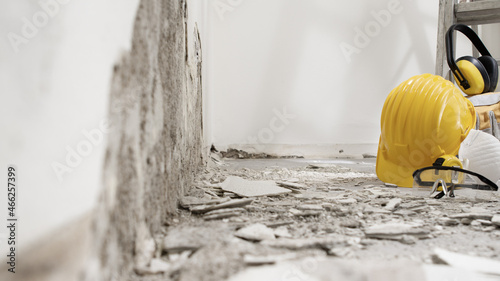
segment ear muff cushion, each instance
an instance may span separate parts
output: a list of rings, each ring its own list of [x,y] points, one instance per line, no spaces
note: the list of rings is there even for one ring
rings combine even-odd
[[[496,89],[498,81],[499,76],[498,72],[498,66],[497,62],[493,57],[489,56],[482,56],[477,59],[483,64],[483,65],[488,74],[490,81],[490,86],[488,90],[487,88],[487,92],[494,92]],[[486,88],[485,91],[486,93]]]
[[[465,77],[469,83],[470,86],[471,87],[465,90],[460,85],[460,88],[468,95],[474,95],[483,93],[485,89],[489,90],[490,82],[488,74],[485,68],[480,61],[476,58],[469,56],[465,56],[458,59],[456,63],[458,67]]]

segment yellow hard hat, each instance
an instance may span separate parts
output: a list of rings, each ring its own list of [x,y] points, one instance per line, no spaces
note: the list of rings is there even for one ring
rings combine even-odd
[[[391,91],[384,104],[381,119],[381,134],[378,148],[376,170],[378,178],[384,182],[404,187],[411,187],[413,182],[412,173],[417,169],[432,165],[438,158],[444,155],[457,155],[460,145],[471,129],[475,127],[476,120],[474,107],[451,82],[439,76],[428,74],[415,76],[404,82]]]

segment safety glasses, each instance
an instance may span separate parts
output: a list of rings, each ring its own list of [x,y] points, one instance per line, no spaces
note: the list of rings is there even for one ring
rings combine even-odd
[[[413,188],[424,188],[430,190],[432,196],[436,191],[441,191],[433,197],[440,199],[445,196],[450,197],[454,197],[454,189],[467,188],[478,190],[493,191],[498,191],[498,186],[487,178],[479,174],[456,167],[442,166],[430,166],[416,170],[413,174]]]

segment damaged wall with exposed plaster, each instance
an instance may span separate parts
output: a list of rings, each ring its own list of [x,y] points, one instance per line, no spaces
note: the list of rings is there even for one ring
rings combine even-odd
[[[204,152],[202,134],[202,41],[203,15],[198,1],[127,0],[102,3],[98,1],[54,1],[35,3],[21,1],[8,3],[2,11],[2,34],[32,32],[28,41],[19,45],[12,44],[6,35],[0,46],[2,104],[9,104],[2,113],[0,121],[5,135],[0,141],[1,162],[4,168],[11,163],[18,167],[22,186],[18,195],[20,224],[18,249],[19,257],[31,270],[21,270],[17,277],[26,280],[59,280],[51,273],[59,269],[69,271],[75,269],[64,263],[80,255],[81,246],[89,245],[86,224],[89,220],[80,218],[97,209],[93,217],[93,261],[89,263],[86,278],[93,281],[98,276],[107,280],[123,270],[130,270],[137,241],[145,241],[152,236],[175,210],[177,197],[189,186],[192,178],[203,162]],[[4,232],[0,231],[0,252],[5,258],[6,246]],[[35,29],[30,29],[34,23],[43,12],[48,20]],[[0,196],[0,206],[6,210],[6,197]],[[75,271],[72,276],[83,277]],[[53,258],[45,259],[50,252]]]
[[[104,165],[104,192],[99,203],[95,222],[97,258],[101,267],[87,280],[109,279],[127,280],[134,270],[139,271],[149,263],[149,259],[142,254],[150,243],[154,244],[154,235],[160,233],[162,227],[176,210],[177,200],[184,190],[190,188],[195,174],[203,164],[202,118],[201,43],[197,25],[190,29],[187,24],[188,12],[185,1],[152,1],[142,0],[139,6],[135,24],[131,50],[115,67],[110,100],[110,117],[111,127]]]

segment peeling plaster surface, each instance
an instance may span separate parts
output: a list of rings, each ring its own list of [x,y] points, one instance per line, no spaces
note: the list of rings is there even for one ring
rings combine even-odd
[[[202,163],[201,60],[201,44],[197,29],[187,30],[187,12],[186,1],[141,1],[135,23],[131,53],[124,55],[120,63],[116,66],[111,90],[110,105],[110,132],[104,166],[104,191],[99,207],[99,218],[95,220],[99,255],[102,271],[99,275],[89,279],[100,277],[104,280],[114,276],[124,281],[131,271],[137,244],[151,238],[153,234],[158,232],[167,219],[176,209],[179,195],[190,186],[194,175]]]

